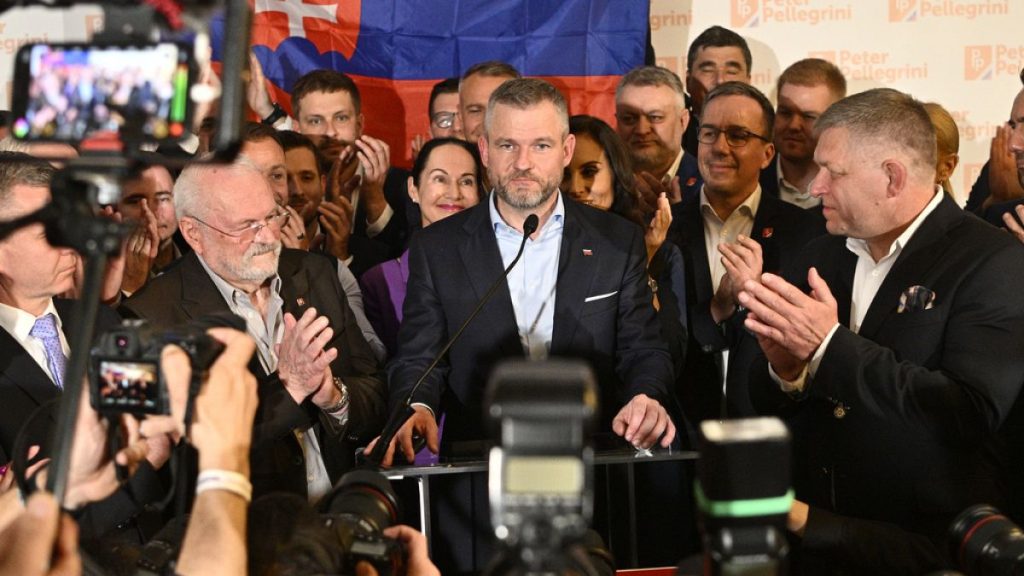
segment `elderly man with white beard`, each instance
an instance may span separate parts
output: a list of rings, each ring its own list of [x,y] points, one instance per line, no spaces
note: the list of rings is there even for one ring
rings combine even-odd
[[[231,165],[193,164],[185,169],[174,186],[175,208],[182,234],[193,249],[180,263],[146,285],[122,306],[123,314],[147,319],[158,331],[178,326],[214,313],[233,312],[245,320],[247,333],[255,339],[258,348],[250,367],[259,381],[259,406],[254,427],[251,477],[255,496],[272,491],[290,491],[314,500],[326,493],[342,474],[353,466],[354,447],[377,433],[383,427],[384,386],[377,360],[362,335],[329,260],[320,255],[281,247],[281,230],[289,215],[277,205],[265,177],[253,163],[242,159]]]

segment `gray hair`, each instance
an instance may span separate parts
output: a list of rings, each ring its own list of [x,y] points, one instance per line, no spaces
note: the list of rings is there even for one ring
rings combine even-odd
[[[543,102],[551,102],[557,110],[561,125],[563,138],[569,134],[569,123],[567,102],[562,94],[555,86],[543,80],[531,78],[522,78],[507,81],[500,85],[490,96],[485,116],[484,124],[485,134],[489,133],[493,118],[494,108],[499,104],[508,106],[521,110],[533,107]]]
[[[910,158],[915,172],[921,177],[933,179],[937,160],[937,151],[935,130],[927,111],[923,104],[909,95],[890,88],[877,88],[850,96],[836,102],[816,121],[814,129],[816,138],[830,128],[845,128],[850,135],[860,141],[904,151]]]
[[[51,181],[56,170],[51,164],[45,161],[21,152],[0,151],[0,213],[7,213],[10,209],[12,189],[16,186],[23,186],[44,187],[49,189]]]
[[[206,153],[187,165],[175,181],[173,192],[176,219],[180,220],[184,217],[205,217],[208,209],[206,198],[217,192],[210,189],[210,177],[214,175],[229,172],[252,172],[264,180],[265,177],[257,165],[249,158],[240,153],[232,164],[215,164],[208,162],[213,158],[213,153]]]
[[[639,87],[654,86],[666,86],[673,90],[677,96],[679,108],[685,107],[685,93],[683,85],[678,75],[664,67],[656,66],[642,66],[633,69],[622,78],[617,86],[615,96],[617,101],[621,99],[622,93],[626,87],[633,86]]]

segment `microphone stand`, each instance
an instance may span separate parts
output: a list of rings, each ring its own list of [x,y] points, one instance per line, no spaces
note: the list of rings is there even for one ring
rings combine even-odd
[[[505,269],[503,273],[490,287],[467,318],[450,338],[417,380],[404,401],[390,416],[376,444],[367,459],[370,464],[380,467],[387,450],[398,431],[412,416],[415,412],[412,403],[415,394],[423,383],[496,291],[506,279],[508,275],[520,259],[524,251],[527,239],[535,232],[539,224],[539,218],[534,214],[529,214],[525,220],[523,226],[523,238],[517,254],[513,260]]]

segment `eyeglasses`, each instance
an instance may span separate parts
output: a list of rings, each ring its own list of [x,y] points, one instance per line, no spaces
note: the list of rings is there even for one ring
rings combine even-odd
[[[280,230],[286,223],[290,215],[287,211],[279,210],[263,219],[252,223],[234,232],[227,232],[204,221],[194,216],[188,216],[193,220],[218,232],[223,235],[237,239],[244,243],[252,242],[263,228],[269,227],[273,230]]]
[[[765,142],[769,142],[768,138],[739,127],[731,127],[723,130],[717,127],[704,125],[699,127],[697,137],[699,142],[705,144],[716,144],[720,134],[724,134],[728,145],[734,148],[739,148],[747,145],[752,136]]]
[[[456,113],[454,112],[437,112],[432,117],[433,124],[439,128],[444,129],[448,129],[453,126]]]

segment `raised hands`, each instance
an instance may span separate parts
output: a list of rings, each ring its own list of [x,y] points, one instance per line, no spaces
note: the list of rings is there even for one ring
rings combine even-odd
[[[160,242],[157,219],[145,200],[139,202],[143,217],[125,240],[124,251],[124,271],[120,289],[129,294],[136,292],[148,281],[151,270],[160,248]]]
[[[308,308],[299,319],[286,312],[284,318],[285,324],[284,335],[278,347],[278,374],[281,381],[293,399],[298,405],[311,396],[315,404],[322,407],[333,405],[340,401],[340,392],[334,388],[330,368],[338,353],[335,348],[325,348],[333,338],[334,333],[326,317],[317,315],[315,308]]]
[[[799,377],[815,352],[838,321],[837,303],[826,284],[814,267],[808,271],[808,281],[811,288],[810,296],[775,274],[763,274],[760,282],[752,280],[746,281],[739,295],[739,302],[751,311],[744,325],[758,337],[759,342],[774,370],[781,378],[791,381]]]
[[[726,273],[721,280],[711,303],[711,313],[714,320],[719,323],[733,315],[739,303],[738,296],[747,281],[758,281],[761,277],[763,266],[763,256],[760,244],[748,237],[739,234],[735,243],[721,243],[718,247]]]
[[[645,243],[647,255],[647,262],[649,264],[666,239],[668,230],[672,222],[672,215],[670,203],[665,193],[661,193],[657,198],[656,210],[652,219],[645,233]]]
[[[990,195],[985,202],[985,206],[1024,197],[1024,188],[1019,181],[1015,157],[1010,148],[1009,142],[1012,130],[1008,124],[1003,124],[998,130],[991,143],[990,150],[989,183]]]

